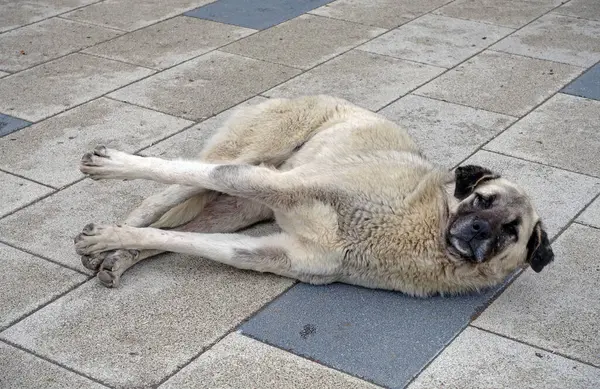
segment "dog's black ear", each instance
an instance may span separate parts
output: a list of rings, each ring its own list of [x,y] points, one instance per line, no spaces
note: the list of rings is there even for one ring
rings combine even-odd
[[[544,267],[554,260],[554,255],[546,232],[543,228],[540,221],[535,226],[527,245],[527,261],[533,270],[538,273],[541,272]]]
[[[454,195],[457,199],[462,200],[470,195],[479,184],[486,181],[499,178],[500,176],[487,169],[480,166],[472,165],[458,167],[455,171],[455,182],[456,180]]]

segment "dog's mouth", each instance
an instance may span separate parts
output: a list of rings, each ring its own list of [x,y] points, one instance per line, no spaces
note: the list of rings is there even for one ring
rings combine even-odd
[[[485,247],[487,245],[481,244],[472,244],[472,242],[467,241],[455,236],[449,236],[447,240],[448,247],[450,248],[451,253],[459,257],[464,260],[475,263],[481,263],[485,261],[487,257]]]

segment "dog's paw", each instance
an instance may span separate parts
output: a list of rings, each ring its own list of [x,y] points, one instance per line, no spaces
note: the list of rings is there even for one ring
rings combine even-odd
[[[119,250],[104,252],[90,256],[82,256],[82,263],[89,269],[91,264],[94,268],[92,270],[98,271],[97,278],[105,287],[114,288],[119,285],[121,275],[130,267],[137,262],[140,252],[137,250],[123,250]]]
[[[96,147],[91,151],[84,154],[80,162],[80,171],[95,180],[101,179],[122,178],[126,178],[126,169],[131,155],[100,145]]]
[[[86,225],[81,233],[75,237],[74,241],[77,254],[84,256],[93,256],[102,252],[118,248],[119,239],[113,226],[106,226],[91,224]],[[88,264],[93,267],[95,261],[92,261]]]

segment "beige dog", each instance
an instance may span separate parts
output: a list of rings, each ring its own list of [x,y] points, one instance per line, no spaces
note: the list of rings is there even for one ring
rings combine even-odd
[[[343,100],[325,96],[314,96],[295,99],[273,99],[252,107],[241,109],[216,134],[202,152],[199,161],[173,161],[135,156],[100,146],[83,156],[80,170],[94,179],[143,179],[175,184],[164,191],[147,199],[129,215],[123,225],[107,226],[87,225],[74,241],[85,267],[99,271],[98,277],[106,286],[116,286],[122,273],[138,261],[164,251],[192,254],[240,268],[273,273],[315,284],[338,282],[399,291],[418,296],[467,292],[497,284],[517,268],[529,264],[537,273],[554,258],[549,242],[529,198],[520,187],[479,166],[460,167],[453,173],[438,168],[424,158],[405,130],[380,116]],[[233,232],[273,217],[283,232],[263,237],[251,237]]]

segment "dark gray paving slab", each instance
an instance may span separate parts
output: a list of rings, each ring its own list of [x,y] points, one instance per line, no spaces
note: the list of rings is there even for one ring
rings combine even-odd
[[[183,15],[205,19],[255,29],[264,29],[278,24],[301,15],[320,6],[330,3],[333,0],[261,0],[260,2],[249,0],[219,0],[214,2],[187,12]]]
[[[600,62],[589,69],[584,73],[560,91],[564,93],[596,100],[600,100]]]
[[[356,287],[343,284],[320,286],[298,284],[277,299],[241,327],[241,332],[255,338],[380,385],[392,388],[402,388],[464,328],[485,305],[495,291],[491,289],[484,293],[466,296],[423,299],[414,298],[398,293]]]
[[[0,113],[0,137],[7,135],[13,132],[28,126],[32,123],[27,121]]]

